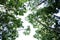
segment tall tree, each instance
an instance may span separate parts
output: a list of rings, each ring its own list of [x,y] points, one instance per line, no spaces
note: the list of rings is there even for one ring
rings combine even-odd
[[[52,17],[54,14],[54,13],[58,13],[60,8],[60,0],[31,0],[30,3],[31,8],[32,6],[32,11],[35,10],[33,13],[28,16],[28,18],[29,22],[33,24],[34,28],[37,28],[36,32],[37,33],[33,36],[39,40],[60,40],[60,32],[59,34],[60,30],[60,29],[55,27],[54,29],[50,27],[55,23],[56,24],[56,19]],[[40,4],[44,3],[45,7],[41,8],[37,10],[37,8],[36,10],[37,6],[42,5]],[[31,3],[31,1],[32,1],[32,2]],[[57,27],[58,27],[59,26],[57,26]],[[58,31],[58,32],[57,33],[57,31]],[[56,26],[56,25],[55,25],[55,26]]]
[[[26,12],[26,9],[24,5],[23,4],[29,0],[0,0],[0,39],[3,40],[16,40],[14,39],[18,36],[17,33],[17,28],[22,27],[22,22],[20,18],[17,18],[17,15],[20,15],[18,16],[23,15],[24,12]]]

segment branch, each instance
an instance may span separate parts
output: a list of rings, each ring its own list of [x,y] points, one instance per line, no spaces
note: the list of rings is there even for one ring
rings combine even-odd
[[[48,0],[45,0],[43,1],[36,6],[38,6],[45,2],[46,1]]]
[[[44,24],[39,21],[39,20],[35,18],[36,21],[42,25],[44,26],[42,27],[47,27],[47,28],[55,30],[55,28],[48,27]]]
[[[46,27],[48,27],[46,25],[42,23],[36,18],[34,18],[37,22]]]

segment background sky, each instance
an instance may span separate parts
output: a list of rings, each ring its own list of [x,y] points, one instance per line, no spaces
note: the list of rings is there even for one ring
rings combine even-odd
[[[26,29],[28,25],[29,27],[30,25],[31,30],[30,35],[25,36],[24,33],[23,35],[24,30],[19,31],[21,28],[18,28],[18,32],[19,36],[19,37],[15,39],[17,40],[38,40],[32,36],[35,34],[35,30],[37,30],[33,28],[32,24],[27,21],[26,18],[28,15],[32,13],[32,12],[33,11],[29,10],[30,6],[28,8],[28,2],[25,4],[27,9],[27,13],[24,14],[24,16],[17,16],[21,18],[23,22],[23,25]],[[40,5],[37,7],[37,9],[42,8],[43,8],[44,3]]]
[[[33,37],[33,35],[35,34],[35,31],[36,29],[33,28],[32,24],[31,24],[24,18],[27,17],[32,12],[29,10],[29,11],[28,10],[26,14],[24,14],[24,16],[20,16],[21,19],[22,19],[23,22],[23,25],[24,27],[27,28],[27,26],[30,26],[31,29],[30,35],[28,35],[26,36],[23,34],[24,30],[20,30],[21,28],[18,28],[18,34],[19,34],[19,37],[16,40],[38,40]],[[20,31],[19,30],[20,30]]]

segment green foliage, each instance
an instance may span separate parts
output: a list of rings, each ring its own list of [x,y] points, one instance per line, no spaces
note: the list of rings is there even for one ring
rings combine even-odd
[[[26,31],[22,32],[26,35],[29,35],[30,33],[30,27],[29,25],[27,29],[24,30]]]
[[[60,34],[57,33],[55,30],[50,28],[55,23],[55,19],[52,17],[54,13],[58,13],[60,8],[60,5],[59,4],[60,4],[60,1],[59,0],[56,0],[54,1],[54,0],[45,0],[44,2],[45,4],[47,3],[47,5],[46,4],[45,7],[37,10],[37,12],[36,13],[33,13],[28,16],[28,19],[30,23],[32,23],[33,24],[34,28],[39,28],[36,30],[36,34],[33,36],[39,40],[60,40],[60,36],[59,36]],[[38,5],[39,6],[38,4],[39,4],[36,0],[35,2],[31,3],[32,4],[32,9],[34,7],[34,9],[32,11],[35,9],[36,10],[35,8],[37,8],[37,6],[34,7],[34,5]],[[42,3],[40,3],[40,6]],[[35,4],[37,2],[37,4]],[[43,1],[43,0],[40,0]],[[45,3],[45,2],[47,2]],[[34,4],[34,5],[33,5]]]
[[[23,15],[23,13],[25,13],[26,12],[26,8],[25,8],[24,3],[27,2],[28,0],[0,0],[0,5],[1,7],[0,7],[1,9],[0,9],[0,30],[2,30],[2,36],[1,37],[2,37],[2,40],[15,40],[16,37],[18,37],[18,32],[17,32],[17,28],[19,28],[19,27],[24,27],[22,26],[22,22],[20,18],[17,18],[18,15],[20,16],[20,15]],[[2,6],[1,5],[2,5]],[[5,10],[5,11],[4,11]]]

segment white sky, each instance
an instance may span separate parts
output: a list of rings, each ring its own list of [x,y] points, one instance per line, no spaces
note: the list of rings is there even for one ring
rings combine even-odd
[[[25,36],[23,33],[24,30],[18,31],[19,35],[19,37],[15,40],[38,40],[34,38],[33,35],[35,34],[35,30],[32,25],[33,24],[30,24],[26,19],[25,21],[25,17],[27,17],[31,12],[32,11],[28,11],[28,12],[23,15],[25,16],[20,16],[20,17],[24,23],[23,24],[23,25],[26,29],[28,25],[29,27],[30,25],[31,29],[30,35]],[[19,30],[19,29],[18,28],[18,30]]]
[[[38,40],[32,36],[35,34],[35,31],[36,29],[33,28],[32,24],[31,24],[24,18],[26,17],[33,12],[32,11],[28,10],[31,7],[28,7],[26,6],[28,11],[27,11],[27,13],[24,14],[24,16],[20,16],[21,19],[22,19],[23,22],[24,22],[23,25],[25,28],[27,28],[27,26],[30,26],[31,29],[30,35],[25,36],[23,33],[24,32],[24,30],[18,31],[19,34],[19,37],[18,38],[16,38],[16,40]],[[37,7],[38,10],[39,8],[43,8],[43,6],[44,4],[41,5]],[[28,3],[28,2],[27,2]],[[26,5],[27,5],[27,4]],[[19,30],[19,29],[18,29]]]

